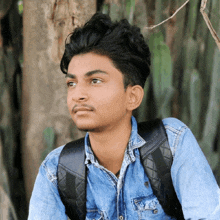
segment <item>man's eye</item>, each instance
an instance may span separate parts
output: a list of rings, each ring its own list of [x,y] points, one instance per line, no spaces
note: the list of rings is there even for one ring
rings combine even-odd
[[[102,83],[102,80],[95,78],[93,79],[92,80],[92,84],[98,84]]]
[[[67,82],[67,87],[76,87],[76,83],[74,82]]]

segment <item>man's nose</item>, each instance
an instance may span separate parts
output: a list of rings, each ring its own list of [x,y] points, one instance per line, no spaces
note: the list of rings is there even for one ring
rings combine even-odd
[[[85,86],[78,84],[77,84],[76,88],[74,90],[71,95],[72,95],[72,100],[77,102],[80,101],[86,101],[88,98],[88,90]]]

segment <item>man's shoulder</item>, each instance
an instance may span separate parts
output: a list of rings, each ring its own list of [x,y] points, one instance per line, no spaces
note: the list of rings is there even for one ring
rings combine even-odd
[[[176,118],[170,117],[168,118],[166,118],[162,120],[163,123],[167,131],[168,130],[172,130],[174,133],[175,131],[178,132],[184,129],[188,128],[187,125],[186,126],[183,122]]]
[[[167,135],[169,144],[172,152],[173,157],[174,156],[176,151],[180,147],[179,144],[180,144],[182,139],[189,128],[181,121],[179,119],[170,117],[171,118],[166,118],[162,120],[163,123],[166,130]]]
[[[47,176],[52,182],[56,179],[57,173],[57,168],[59,160],[59,157],[61,152],[65,145],[63,145],[51,151],[46,157],[42,163],[41,166],[45,171]]]
[[[44,160],[42,164],[52,163],[56,164],[59,158],[60,154],[63,149],[65,145],[63,145],[61,146],[57,148],[56,148],[49,153]]]

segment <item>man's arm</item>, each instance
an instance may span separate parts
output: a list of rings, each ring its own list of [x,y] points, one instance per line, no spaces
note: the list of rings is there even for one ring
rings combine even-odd
[[[196,220],[200,219],[215,220],[220,220],[220,191],[210,167],[194,136],[188,127],[183,124],[183,123],[176,119],[166,119],[169,121],[165,121],[167,133],[168,133],[169,142],[173,149],[174,157],[173,166],[172,164],[171,173],[174,187],[183,209],[184,217],[186,219]]]
[[[66,214],[65,213],[65,208],[62,202],[61,201],[57,188],[57,180],[56,173],[58,158],[57,153],[56,154],[53,152],[57,152],[57,149],[56,150],[50,153],[40,167],[36,180],[30,201],[29,212],[28,220],[66,220],[67,218]]]

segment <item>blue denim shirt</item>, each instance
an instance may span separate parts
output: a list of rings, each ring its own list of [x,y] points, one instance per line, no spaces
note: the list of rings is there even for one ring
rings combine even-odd
[[[90,220],[102,219],[107,220],[124,219],[128,220],[141,219],[167,220],[172,219],[166,215],[154,194],[149,183],[148,185],[144,184],[149,181],[147,176],[140,161],[139,149],[145,142],[137,133],[137,123],[134,117],[132,117],[132,129],[130,139],[126,150],[124,156],[119,178],[99,164],[92,151],[89,144],[88,132],[85,137],[85,142],[86,158],[85,163],[88,169],[87,180],[87,199],[86,204],[87,210],[86,219]],[[171,174],[174,187],[182,207],[185,219],[197,220],[199,219],[216,220],[220,220],[220,191],[209,165],[189,128],[179,120],[172,118],[168,118],[163,120],[168,137],[170,147],[174,158],[171,170]],[[59,156],[63,146],[61,146],[50,153],[43,162],[39,170],[30,201],[29,214],[28,220],[66,220],[65,208],[60,198],[57,187],[57,168]]]

